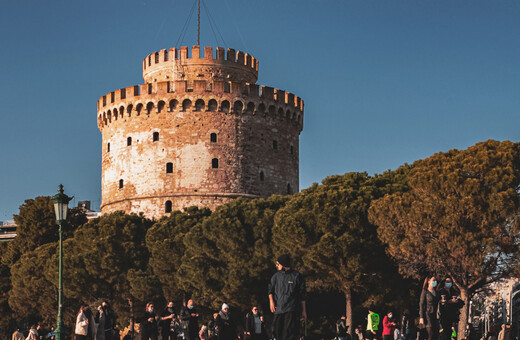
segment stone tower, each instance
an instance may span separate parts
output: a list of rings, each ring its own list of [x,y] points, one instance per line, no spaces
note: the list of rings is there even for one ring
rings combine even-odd
[[[238,197],[256,198],[297,192],[299,188],[299,135],[303,127],[303,101],[298,97],[285,91],[255,84],[258,78],[258,60],[246,53],[229,49],[205,47],[202,52],[199,46],[193,46],[191,51],[186,47],[163,50],[147,55],[142,64],[144,84],[119,89],[100,98],[97,104],[98,126],[102,134],[102,213],[108,213],[118,210],[141,213],[150,218],[158,218],[174,210],[193,205],[213,208]]]

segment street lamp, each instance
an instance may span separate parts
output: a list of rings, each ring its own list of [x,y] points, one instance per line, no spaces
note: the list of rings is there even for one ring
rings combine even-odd
[[[56,221],[59,227],[59,273],[58,296],[58,311],[57,326],[55,330],[56,340],[61,340],[65,338],[62,335],[63,331],[62,310],[62,261],[63,257],[62,246],[62,223],[66,220],[67,216],[68,208],[68,203],[72,198],[64,194],[63,189],[63,185],[60,184],[59,187],[58,194],[52,197],[52,199],[54,206],[56,218]]]

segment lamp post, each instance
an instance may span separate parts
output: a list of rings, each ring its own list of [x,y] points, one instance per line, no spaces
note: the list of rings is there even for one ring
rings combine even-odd
[[[57,326],[55,330],[56,340],[64,340],[63,332],[62,309],[62,261],[63,257],[62,246],[62,223],[66,220],[67,216],[68,208],[68,203],[72,198],[64,194],[63,189],[63,185],[60,184],[59,187],[58,194],[52,197],[52,199],[54,206],[56,218],[56,221],[59,227],[59,272],[58,295],[58,309]]]

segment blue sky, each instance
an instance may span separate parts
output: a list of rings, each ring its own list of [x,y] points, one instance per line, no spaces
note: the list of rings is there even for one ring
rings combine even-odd
[[[520,1],[455,1],[451,0],[421,1],[360,0],[354,1],[204,0],[225,41],[215,39],[203,7],[201,45],[230,47],[250,53],[260,61],[259,83],[295,93],[305,100],[304,128],[300,140],[300,187],[304,188],[330,175],[354,171],[377,173],[453,148],[464,148],[487,139],[518,141],[520,120]],[[141,64],[143,57],[154,51],[175,46],[194,0],[104,0],[20,0],[0,2],[0,103],[0,220],[10,219],[26,198],[55,194],[58,184],[63,183],[67,194],[100,206],[101,136],[96,124],[96,100],[114,89],[142,83]],[[194,16],[183,40],[176,45],[196,45],[196,20]]]

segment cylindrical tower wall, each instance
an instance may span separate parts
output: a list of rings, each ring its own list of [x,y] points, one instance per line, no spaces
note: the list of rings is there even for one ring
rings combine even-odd
[[[119,210],[127,212],[142,213],[149,217],[158,218],[173,210],[195,205],[208,207],[212,209],[237,197],[267,197],[273,194],[284,194],[297,192],[299,187],[298,176],[299,135],[303,127],[303,101],[292,94],[276,89],[243,82],[192,80],[185,81],[162,81],[124,88],[107,94],[98,100],[98,125],[103,135],[102,166],[102,212],[107,213]]]

